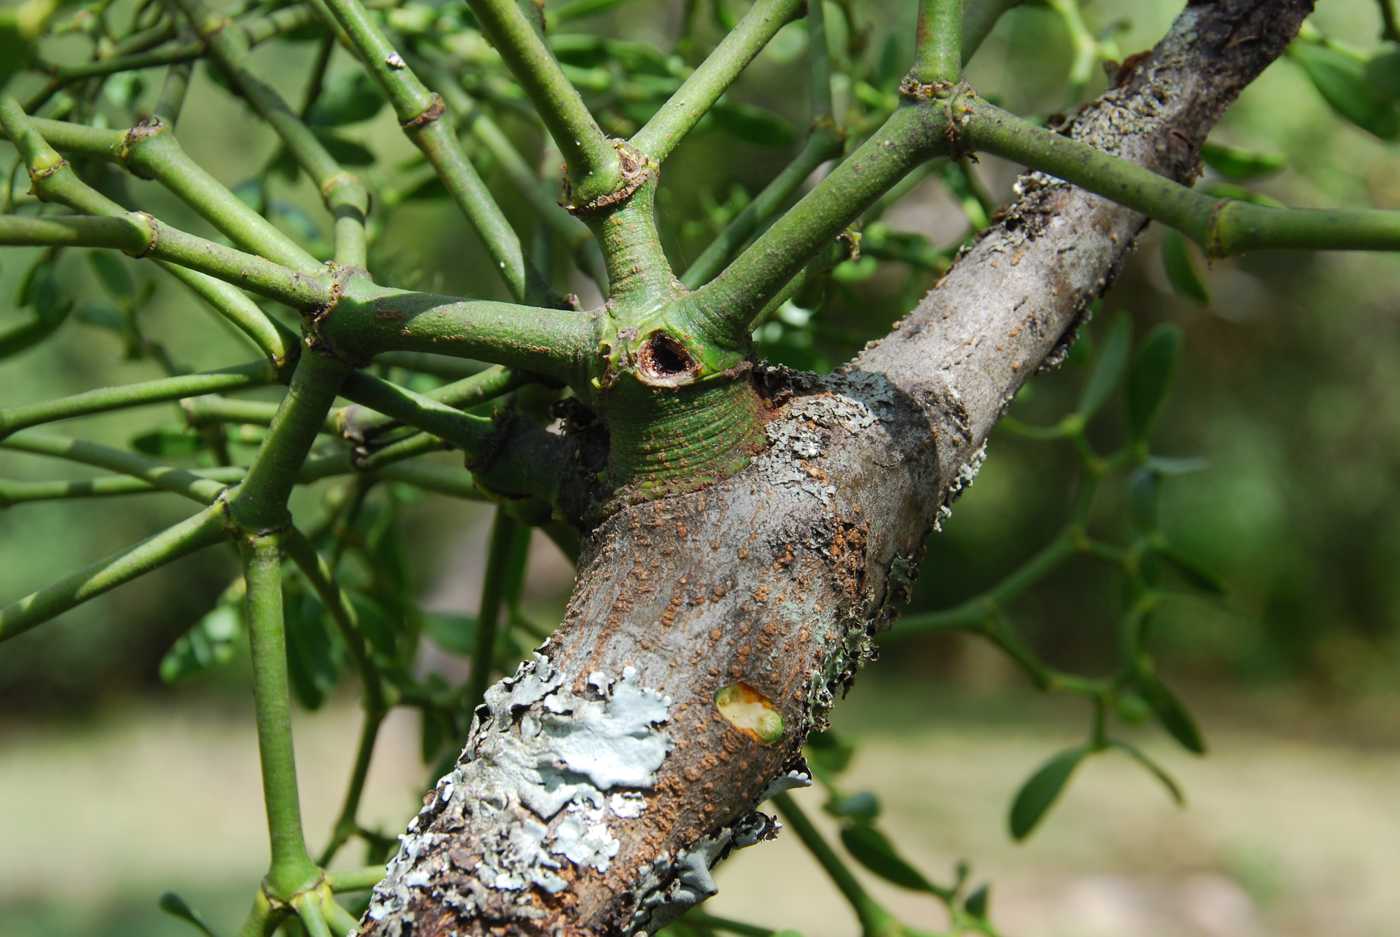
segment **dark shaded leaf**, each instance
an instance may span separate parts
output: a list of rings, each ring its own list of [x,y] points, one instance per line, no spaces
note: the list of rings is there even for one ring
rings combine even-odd
[[[199,452],[205,448],[205,439],[190,429],[157,429],[136,436],[130,441],[133,447],[143,453],[164,458],[189,456]]]
[[[1129,479],[1128,486],[1130,520],[1135,528],[1142,531],[1152,531],[1158,528],[1158,519],[1160,484],[1160,475],[1146,467],[1141,467],[1133,472]]]
[[[1126,372],[1131,353],[1132,335],[1132,319],[1125,313],[1119,313],[1114,319],[1095,362],[1094,367],[1083,389],[1077,409],[1086,419],[1093,416],[1110,397]]]
[[[221,604],[202,617],[183,635],[177,639],[161,660],[159,670],[161,681],[172,684],[229,663],[236,656],[238,643],[243,629],[243,619],[237,605]]]
[[[711,110],[710,115],[714,125],[735,137],[750,143],[767,146],[781,146],[790,144],[796,140],[798,134],[792,124],[774,112],[750,105],[722,101]]]
[[[372,151],[363,144],[322,129],[316,129],[316,136],[334,158],[343,165],[353,167],[373,166],[376,160]]]
[[[474,655],[477,629],[477,618],[471,615],[439,613],[423,613],[422,620],[425,634],[443,649],[449,652],[465,656]]]
[[[1014,840],[1023,840],[1036,828],[1064,789],[1076,768],[1088,753],[1084,747],[1076,747],[1059,753],[1048,760],[1024,782],[1014,798],[1009,815],[1009,829]]]
[[[287,656],[291,688],[304,707],[313,710],[319,708],[338,680],[340,670],[328,624],[325,609],[316,597],[289,590],[285,594]]]
[[[1210,301],[1209,292],[1192,255],[1193,249],[1184,236],[1173,230],[1164,233],[1161,244],[1161,254],[1164,270],[1171,286],[1177,294],[1202,305],[1207,305]]]
[[[805,747],[805,758],[815,774],[827,780],[836,778],[848,768],[854,754],[854,747],[831,731],[827,730],[809,735]]]
[[[1154,674],[1144,673],[1137,678],[1136,688],[1164,728],[1183,747],[1194,754],[1204,754],[1206,750],[1205,742],[1193,717],[1173,693]]]
[[[969,894],[964,903],[964,909],[970,914],[983,919],[987,917],[990,895],[990,884],[984,883],[976,888],[973,892]]]
[[[378,84],[362,69],[357,68],[337,71],[328,77],[321,94],[307,114],[309,124],[320,127],[335,127],[361,122],[374,117],[384,105],[386,99]]]
[[[122,300],[129,300],[135,294],[135,284],[129,271],[119,257],[113,253],[102,251],[93,251],[88,254],[88,259],[105,290],[115,298]]]
[[[1173,377],[1183,341],[1183,334],[1180,328],[1170,323],[1163,323],[1152,330],[1139,348],[1130,373],[1127,394],[1129,430],[1133,440],[1143,440],[1149,435],[1162,407]]]
[[[1155,547],[1155,552],[1171,569],[1196,588],[1215,595],[1224,595],[1227,591],[1223,581],[1213,573],[1203,567],[1195,560],[1185,555],[1169,544],[1162,544]]]

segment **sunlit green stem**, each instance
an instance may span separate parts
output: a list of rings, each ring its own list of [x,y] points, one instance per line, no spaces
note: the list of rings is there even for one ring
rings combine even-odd
[[[333,217],[337,264],[362,268],[366,262],[365,221],[369,208],[368,192],[358,177],[344,170],[313,131],[293,112],[278,92],[246,65],[250,46],[248,36],[225,18],[215,13],[201,0],[167,0],[167,4],[178,4],[208,46],[209,51],[252,107],[273,129],[298,165],[311,177]]]
[[[779,29],[802,9],[802,0],[756,0],[734,28],[683,84],[630,140],[632,146],[656,162],[662,162],[705,114]]]
[[[285,899],[311,884],[320,873],[306,850],[302,828],[295,762],[292,743],[281,575],[281,537],[277,533],[249,537],[241,543],[247,586],[245,605],[253,667],[253,686],[260,759],[271,856],[266,882],[276,895]]]
[[[0,440],[0,448],[46,456],[109,470],[138,479],[157,489],[172,492],[204,504],[212,503],[226,489],[224,483],[188,470],[170,466],[140,454],[83,440],[77,440],[33,430],[26,430]]]
[[[515,299],[543,298],[547,291],[542,278],[525,259],[520,240],[466,155],[457,136],[453,116],[448,112],[443,98],[429,91],[358,0],[324,0],[324,7],[346,33],[365,68],[386,93],[405,132],[433,166],[447,190],[482,239]]]
[[[468,0],[468,4],[486,34],[535,106],[536,110],[567,162],[575,201],[583,205],[613,192],[622,185],[621,163],[616,149],[604,133],[540,36],[515,0]]]
[[[385,868],[382,864],[360,868],[327,872],[326,877],[332,891],[337,893],[369,890],[385,877]]]
[[[915,79],[923,83],[956,82],[960,77],[962,57],[961,43],[964,0],[920,0],[916,28],[916,53],[912,74]]]
[[[825,840],[790,794],[783,792],[773,797],[771,801],[778,810],[785,822],[822,867],[855,912],[865,935],[880,934],[891,921],[891,916],[866,891],[846,864]]]
[[[0,641],[7,640],[72,608],[159,567],[224,539],[226,532],[221,506],[210,507],[150,538],[116,553],[68,576],[48,587],[26,596],[0,609]]]
[[[0,410],[0,439],[19,429],[81,416],[153,404],[191,396],[265,385],[277,381],[278,373],[272,363],[265,359],[214,371],[160,379],[133,384],[98,389],[66,397],[47,400]]]
[[[1204,195],[1133,163],[1054,132],[1036,126],[981,101],[971,104],[960,129],[967,144],[1053,175],[1135,210],[1181,231],[1215,258],[1255,249],[1359,250],[1400,250],[1400,211],[1280,209]]]
[[[945,149],[948,143],[941,129],[947,120],[943,106],[907,105],[898,109],[877,131],[740,254],[724,271],[691,296],[688,302],[704,332],[715,340],[734,342],[747,334],[747,324],[788,281],[818,252],[913,167]]]
[[[74,216],[37,217],[10,215],[0,216],[0,245],[91,247],[119,249],[133,257],[152,257],[209,275],[297,308],[314,309],[327,304],[333,295],[328,275],[309,276],[257,257],[170,227],[139,211],[116,217]]]
[[[285,397],[245,480],[231,497],[229,506],[231,518],[243,529],[256,532],[277,530],[289,525],[287,501],[313,443],[351,366],[342,361],[310,349],[301,356]]]

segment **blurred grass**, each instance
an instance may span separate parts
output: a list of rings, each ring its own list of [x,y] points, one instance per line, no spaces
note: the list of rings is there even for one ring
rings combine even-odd
[[[1202,719],[1213,749],[1205,760],[1187,757],[1150,728],[1141,732],[1143,746],[1179,774],[1189,805],[1177,810],[1153,781],[1126,760],[1106,754],[1083,768],[1044,825],[1026,845],[1014,845],[1005,834],[1005,814],[1015,787],[1044,757],[1083,734],[1078,708],[1024,694],[867,677],[837,712],[836,731],[861,740],[846,787],[873,791],[882,803],[882,825],[905,855],[941,879],[959,858],[971,861],[976,881],[991,880],[993,918],[1009,937],[1148,935],[1155,937],[1302,937],[1324,933],[1344,937],[1389,933],[1400,910],[1400,894],[1391,886],[1400,871],[1400,816],[1393,810],[1393,792],[1400,783],[1400,728],[1393,695],[1375,700],[1376,709],[1298,709],[1268,695],[1204,696]],[[161,891],[177,890],[227,934],[241,917],[265,856],[253,734],[243,709],[200,703],[175,707],[147,702],[122,706],[86,722],[7,724],[0,728],[0,803],[6,803],[4,853],[13,858],[0,880],[0,914],[6,936],[177,937],[187,930],[155,909]],[[808,937],[845,937],[856,932],[849,912],[793,837],[786,834],[723,865],[711,912],[798,929]],[[309,834],[321,842],[339,798],[358,714],[346,700],[296,721],[297,751]],[[365,816],[372,823],[398,829],[415,808],[423,780],[414,718],[400,713],[388,724],[368,787]],[[940,927],[942,916],[935,902],[870,880],[872,890],[917,926]],[[815,791],[796,795],[830,833]]]

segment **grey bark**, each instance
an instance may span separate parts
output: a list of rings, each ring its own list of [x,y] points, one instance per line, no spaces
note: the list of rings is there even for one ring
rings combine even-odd
[[[1146,222],[1144,217],[1042,175],[1023,176],[1015,203],[893,331],[828,379],[759,369],[756,378],[772,410],[767,448],[747,470],[706,490],[624,508],[591,532],[564,623],[531,662],[490,691],[460,763],[426,799],[373,898],[362,932],[377,935],[557,934],[590,935],[650,932],[715,890],[709,869],[733,850],[772,835],[773,823],[755,809],[775,788],[803,782],[800,745],[874,651],[874,639],[906,598],[927,534],[980,465],[988,433],[1026,377],[1061,355],[1091,301],[1107,288]],[[1282,51],[1312,6],[1307,0],[1220,0],[1190,4],[1152,54],[1124,67],[1116,87],[1076,117],[1068,133],[1182,181],[1192,180],[1205,135],[1242,88]]]

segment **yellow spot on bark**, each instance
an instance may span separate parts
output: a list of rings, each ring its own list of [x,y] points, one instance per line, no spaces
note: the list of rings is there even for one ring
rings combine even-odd
[[[782,737],[784,726],[783,718],[769,698],[745,683],[741,682],[723,687],[716,695],[715,702],[720,714],[738,730],[763,744],[772,744]]]

